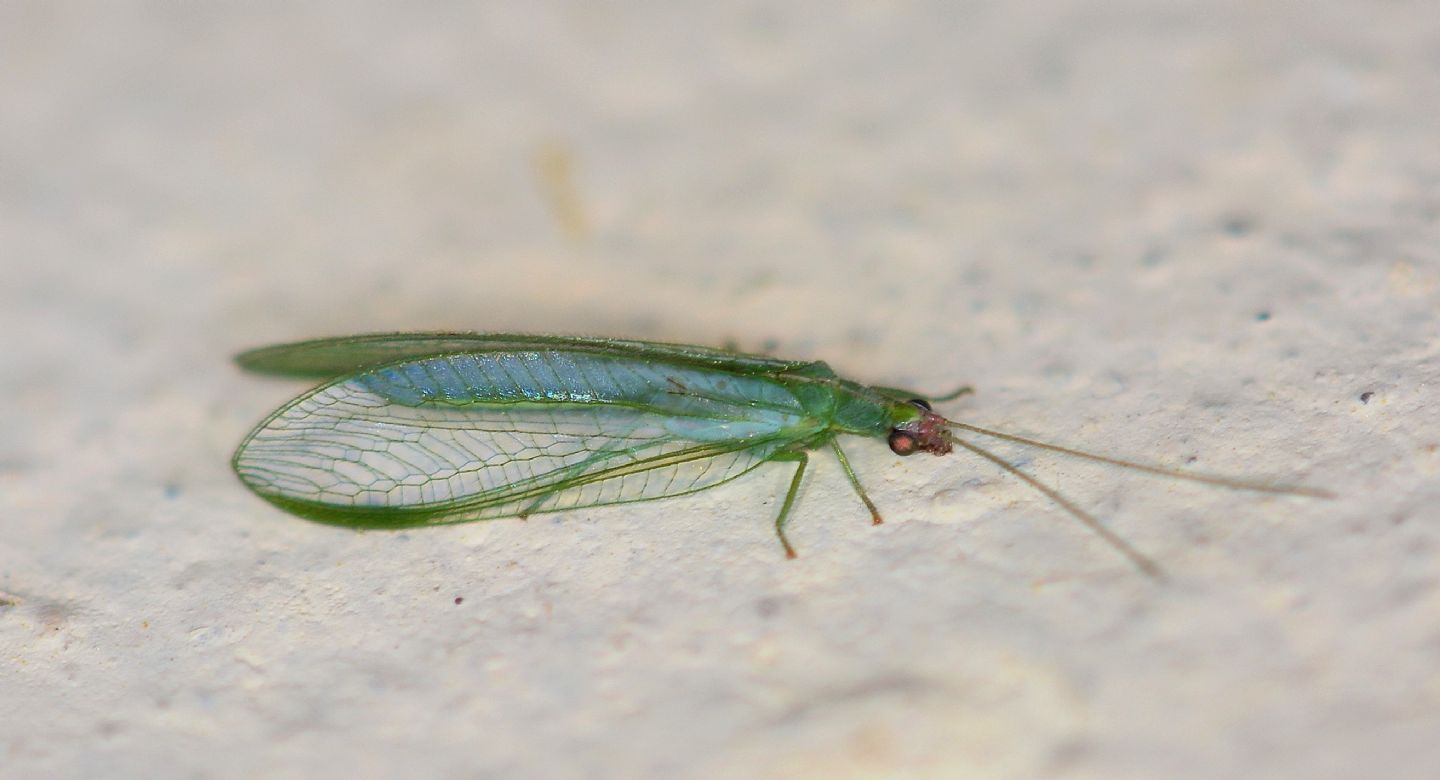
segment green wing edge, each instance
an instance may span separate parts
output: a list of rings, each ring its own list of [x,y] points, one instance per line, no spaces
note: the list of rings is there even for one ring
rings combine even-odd
[[[574,479],[562,479],[558,484],[536,483],[520,491],[501,492],[497,495],[479,495],[463,501],[411,508],[344,506],[265,493],[257,493],[266,501],[292,514],[318,523],[362,530],[395,530],[426,526],[449,525],[504,518],[650,501],[702,492],[737,479],[769,461],[771,457],[764,457],[720,481],[695,488],[642,497],[571,504],[551,507],[541,506],[525,511],[515,511],[516,504],[541,504],[550,495],[636,473],[719,457],[771,442],[748,442],[725,445],[703,444],[689,449],[593,472]]]
[[[526,351],[554,349],[582,351],[645,360],[660,360],[754,374],[772,374],[790,372],[818,365],[810,361],[792,361],[707,347],[661,342],[591,337],[445,332],[428,333],[383,333],[315,339],[263,347],[242,352],[234,359],[244,370],[263,375],[316,380],[333,378],[376,366],[435,355],[471,352]]]

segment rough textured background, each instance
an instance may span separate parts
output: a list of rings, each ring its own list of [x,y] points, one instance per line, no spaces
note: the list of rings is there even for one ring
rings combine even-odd
[[[1440,21],[1431,2],[874,3],[155,4],[6,2],[0,12],[0,755],[5,777],[844,777],[1423,777],[1440,765],[1440,414]],[[878,442],[848,448],[890,523],[872,529],[832,461],[820,457],[792,525],[800,560],[783,561],[769,527],[787,474],[778,468],[690,499],[405,533],[358,534],[289,518],[248,494],[227,469],[232,447],[267,412],[302,387],[240,376],[228,357],[243,347],[324,334],[430,328],[588,333],[721,344],[824,360],[857,379],[936,389],[974,381],[980,394],[947,409],[973,422],[1169,464],[1302,480],[1340,493],[1330,502],[1213,490],[1005,449],[1165,564],[1173,581],[1153,584],[1042,499],[973,458],[897,460]]]

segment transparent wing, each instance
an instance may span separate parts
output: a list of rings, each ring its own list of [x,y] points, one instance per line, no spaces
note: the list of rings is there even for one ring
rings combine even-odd
[[[717,444],[682,447],[677,443],[649,457],[628,462],[617,457],[613,463],[595,463],[595,468],[562,483],[562,487],[546,490],[493,514],[486,512],[484,518],[569,510],[586,507],[656,499],[687,494],[710,488],[741,476],[766,462],[786,441],[773,438],[729,447]]]
[[[241,479],[259,495],[298,515],[347,525],[393,527],[472,520],[660,498],[705,489],[737,477],[813,430],[796,401],[782,386],[761,379],[577,353],[437,356],[384,367],[331,383],[291,401],[259,426],[239,448],[233,463]]]
[[[801,361],[788,361],[698,346],[590,337],[536,336],[513,334],[449,333],[389,333],[318,339],[258,348],[240,354],[235,359],[241,367],[254,373],[301,378],[328,379],[383,364],[429,356],[467,352],[506,352],[547,350],[595,352],[641,359],[676,359],[706,365],[769,373],[792,370],[811,364]]]

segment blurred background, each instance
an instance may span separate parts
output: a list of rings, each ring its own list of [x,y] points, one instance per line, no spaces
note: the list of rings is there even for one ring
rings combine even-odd
[[[0,8],[0,514],[0,773],[17,777],[159,776],[894,777],[1424,777],[1440,762],[1440,565],[1435,562],[1440,433],[1432,408],[1440,376],[1440,18],[1426,2],[633,2],[610,3],[4,3]],[[357,332],[430,329],[571,333],[688,342],[822,360],[856,380],[940,391],[968,381],[980,392],[946,410],[975,423],[1165,464],[1329,486],[1341,497],[1326,503],[1199,489],[1006,449],[1166,566],[1172,581],[1152,584],[1054,508],[980,461],[893,458],[882,445],[848,448],[890,523],[873,530],[832,462],[820,456],[791,528],[801,559],[781,560],[769,524],[789,473],[765,473],[683,500],[399,534],[358,534],[285,517],[247,493],[227,467],[243,433],[301,387],[241,376],[229,357],[264,343]]]

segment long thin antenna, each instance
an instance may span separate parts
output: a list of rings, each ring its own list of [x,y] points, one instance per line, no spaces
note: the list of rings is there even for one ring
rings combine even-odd
[[[1125,460],[1053,444],[947,419],[944,423],[949,427],[1019,444],[1038,448],[1070,456],[1162,476],[1229,488],[1275,494],[1294,495],[1328,499],[1335,499],[1335,494],[1325,490],[1303,486],[1247,480],[1199,472],[1186,471]]]
[[[1166,579],[1164,573],[1154,561],[1141,553],[1101,523],[1097,518],[1081,509],[1054,489],[1021,470],[1017,466],[982,448],[952,434],[948,437],[955,444],[997,465],[1012,475],[1023,481],[1041,493],[1077,519],[1128,559],[1144,574],[1156,580]]]

